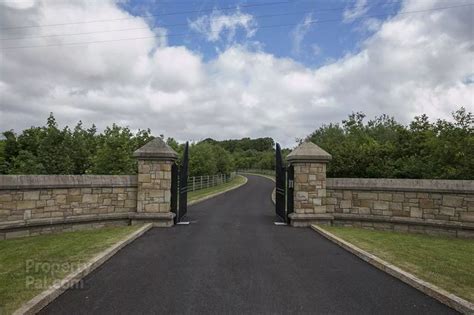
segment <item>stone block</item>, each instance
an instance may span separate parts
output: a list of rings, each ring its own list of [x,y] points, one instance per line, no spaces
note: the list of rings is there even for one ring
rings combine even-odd
[[[159,208],[160,210],[158,211],[163,212],[169,212],[170,210],[170,204],[168,203],[163,203],[159,204]]]
[[[442,204],[445,206],[454,207],[461,207],[463,202],[463,197],[454,196],[448,195],[444,195]]]
[[[422,210],[418,208],[412,207],[410,210],[410,217],[417,218],[422,218],[423,215],[423,211]]]
[[[135,208],[137,204],[136,200],[132,200],[128,199],[129,200],[125,200],[124,205],[126,207],[131,208]]]
[[[55,198],[56,204],[61,205],[63,205],[67,203],[67,196],[65,195],[56,195]]]
[[[325,213],[326,211],[326,206],[314,206],[313,209],[312,213]]]
[[[398,202],[390,202],[389,209],[392,210],[401,211],[402,209],[402,203]]]
[[[392,194],[390,193],[379,193],[378,195],[378,199],[382,201],[391,201],[392,199]]]
[[[397,202],[403,202],[405,198],[404,194],[402,193],[396,193],[392,194],[392,201]]]
[[[115,194],[122,193],[126,192],[125,191],[125,188],[121,187],[114,187],[112,192]]]
[[[28,209],[32,209],[36,207],[36,202],[32,200],[29,200],[25,201],[18,201],[17,204],[17,209],[21,210]]]
[[[150,183],[151,181],[151,175],[149,174],[139,174],[138,177],[138,182],[143,183]]]
[[[441,206],[439,212],[439,214],[444,215],[450,216],[454,216],[455,212],[455,209],[454,208]]]
[[[144,208],[146,212],[159,212],[160,210],[160,205],[157,203],[154,203],[150,204],[145,204]]]
[[[474,222],[474,212],[461,212],[460,215],[461,222],[462,221]]]
[[[29,230],[17,230],[19,231],[15,231],[7,232],[5,234],[5,239],[11,239],[16,238],[29,236]]]
[[[376,200],[378,200],[378,194],[376,193],[360,192],[357,194],[359,199]]]
[[[81,202],[82,200],[82,196],[80,195],[68,195],[67,194],[66,199],[67,204],[70,204],[74,202]]]
[[[0,194],[0,203],[3,202],[9,202],[13,200],[12,195],[11,193],[4,193]]]
[[[68,189],[52,189],[52,195],[66,195],[68,193]]]
[[[434,204],[433,205],[433,200],[429,199],[420,199],[419,204],[421,209],[422,208],[433,208]]]
[[[81,189],[79,188],[72,188],[68,189],[68,195],[72,195],[74,196],[81,195]]]
[[[304,183],[308,182],[308,174],[296,174],[295,179],[296,181],[300,183]]]
[[[390,203],[386,201],[375,201],[373,205],[374,209],[381,210],[388,210],[389,208]]]
[[[342,200],[340,203],[340,207],[343,208],[351,208],[352,206],[352,201],[350,200]]]
[[[39,200],[40,198],[40,191],[38,190],[34,191],[27,191],[23,192],[23,200]]]
[[[360,208],[356,208],[358,209],[358,213],[361,214],[367,215],[371,213],[371,209],[370,208],[362,207],[358,207]]]
[[[82,197],[82,202],[85,203],[97,203],[98,201],[98,195],[94,194],[84,194]]]
[[[343,199],[352,199],[352,191],[345,190],[344,192],[343,190]]]
[[[296,200],[308,200],[308,192],[302,191],[296,191]]]
[[[23,219],[26,220],[31,219],[32,214],[32,210],[25,210],[23,215]]]
[[[322,189],[318,189],[317,192],[318,197],[325,197],[326,195],[326,189],[320,188]]]
[[[360,200],[360,202],[359,203],[361,207],[366,207],[371,208],[372,206],[374,201],[370,200]]]

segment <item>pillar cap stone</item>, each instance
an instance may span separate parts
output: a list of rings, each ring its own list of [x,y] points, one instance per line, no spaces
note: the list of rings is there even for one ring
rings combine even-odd
[[[312,142],[304,142],[292,151],[287,157],[287,161],[291,163],[292,162],[298,162],[302,163],[307,162],[328,162],[332,157],[331,155]]]
[[[140,148],[136,150],[133,154],[133,156],[139,159],[160,160],[169,160],[173,161],[177,160],[178,156],[176,152],[170,147],[165,143],[161,137],[157,137],[152,140]]]

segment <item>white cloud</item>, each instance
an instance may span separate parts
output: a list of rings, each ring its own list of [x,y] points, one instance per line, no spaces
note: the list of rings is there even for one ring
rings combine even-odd
[[[312,44],[311,47],[312,52],[314,56],[319,56],[321,54],[322,50],[320,46],[316,44]]]
[[[225,32],[227,35],[227,41],[232,41],[238,28],[244,29],[246,33],[246,37],[250,38],[254,36],[257,29],[257,24],[253,16],[249,14],[241,13],[240,10],[232,14],[224,14],[217,10],[215,10],[209,15],[204,15],[189,23],[189,27],[193,30],[204,35],[208,41],[215,42],[221,39]]]
[[[303,21],[297,24],[291,33],[292,41],[292,50],[293,54],[297,55],[301,53],[301,46],[304,39],[304,38],[309,30],[313,21],[312,17],[312,13],[308,13],[304,18]]]
[[[368,10],[369,9],[368,2],[367,0],[356,0],[353,6],[347,7],[343,12],[343,21],[346,23],[351,22],[365,14]]]
[[[276,57],[257,45],[253,47],[231,44],[215,58],[205,62],[202,56],[183,46],[169,46],[155,38],[89,45],[8,50],[0,50],[0,125],[2,130],[13,128],[17,131],[29,126],[43,124],[50,111],[54,112],[60,122],[71,125],[80,120],[96,124],[101,128],[114,122],[128,125],[134,129],[150,127],[155,134],[163,134],[183,140],[197,140],[209,137],[218,138],[271,136],[285,145],[293,145],[295,137],[304,137],[323,123],[339,121],[352,111],[363,111],[370,116],[388,113],[405,122],[416,114],[425,113],[433,117],[445,118],[460,105],[473,111],[474,84],[469,79],[474,75],[472,33],[473,22],[470,11],[461,8],[418,14],[397,16],[381,24],[378,30],[363,43],[359,52],[328,63],[322,67],[310,68],[290,58]],[[0,28],[18,25],[19,21],[41,25],[77,20],[82,16],[88,20],[110,18],[131,18],[125,22],[131,27],[143,27],[147,25],[143,19],[132,17],[110,1],[90,6],[78,0],[71,4],[60,6],[37,5],[26,9],[0,8]],[[117,22],[108,22],[100,26],[92,24],[70,26],[68,30],[78,32],[117,27]],[[36,45],[72,42],[80,39],[67,38],[40,38],[32,42]],[[404,3],[404,11],[417,10],[419,0]],[[130,34],[114,33],[104,37],[117,39],[135,36]],[[138,37],[154,36],[155,32],[147,29],[138,32]],[[18,36],[17,32],[1,30],[0,37]],[[40,34],[60,30],[43,27],[38,30]],[[34,29],[22,29],[20,33],[33,34]],[[90,40],[86,35],[79,40]],[[440,7],[440,1],[432,7]]]

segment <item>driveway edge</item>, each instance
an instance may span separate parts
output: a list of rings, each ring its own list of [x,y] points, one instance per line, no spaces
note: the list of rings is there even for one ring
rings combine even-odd
[[[245,174],[254,175],[264,177],[273,181],[273,182],[277,182],[276,181],[273,177],[267,175],[255,173],[242,173]],[[272,192],[271,199],[274,204],[276,204],[276,188],[274,188]]]
[[[311,228],[318,233],[353,254],[377,268],[400,280],[431,297],[452,308],[464,314],[474,314],[474,304],[446,291],[432,284],[420,279],[413,275],[385,261],[380,258],[361,249],[354,245],[315,225],[311,225]]]
[[[188,203],[189,206],[199,203],[206,200],[210,199],[227,192],[238,188],[244,185],[248,182],[248,178],[244,177],[246,176],[239,175],[237,176],[241,176],[245,179],[244,182],[236,186],[231,187],[222,191],[209,195],[206,196],[196,200],[189,202]]]
[[[34,297],[23,305],[13,313],[14,315],[27,314],[35,314],[54,300],[69,288],[72,288],[82,279],[104,263],[114,255],[121,249],[132,242],[152,228],[152,224],[147,224],[142,227],[117,243],[93,257],[81,268],[62,279],[60,285],[54,285]]]

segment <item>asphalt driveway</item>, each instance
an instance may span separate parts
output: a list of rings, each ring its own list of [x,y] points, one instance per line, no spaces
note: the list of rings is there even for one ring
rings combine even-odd
[[[84,289],[72,289],[67,291],[41,312],[45,314],[281,314],[295,313],[308,314],[448,314],[456,312],[366,263],[308,229],[274,225],[274,207],[270,197],[274,184],[264,177],[249,176],[249,182],[242,187],[188,208],[188,215],[191,225],[168,228],[155,228],[123,249],[98,269],[86,277]]]

